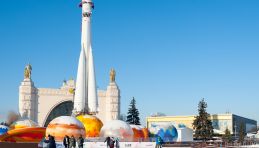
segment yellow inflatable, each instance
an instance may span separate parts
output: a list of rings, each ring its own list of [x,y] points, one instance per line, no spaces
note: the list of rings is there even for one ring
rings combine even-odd
[[[103,124],[101,120],[94,116],[90,115],[86,115],[88,114],[84,115],[80,115],[76,117],[80,122],[81,120],[81,124],[82,122],[85,128],[86,133],[86,137],[99,137],[101,128],[102,128]]]

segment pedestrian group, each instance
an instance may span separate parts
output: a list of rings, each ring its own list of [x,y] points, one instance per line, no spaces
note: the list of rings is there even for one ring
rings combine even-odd
[[[105,142],[104,140],[104,144],[106,141],[107,147],[108,148],[119,148],[119,139],[118,138],[110,137],[106,137]]]
[[[77,142],[74,136],[73,135],[70,137],[67,135],[66,134],[63,140],[63,144],[65,148],[76,148],[76,141],[77,143],[79,148],[83,148],[84,139],[81,134],[78,139],[77,138]],[[47,147],[48,148],[56,148],[56,145],[54,136],[48,135],[48,138],[43,141],[48,144]]]

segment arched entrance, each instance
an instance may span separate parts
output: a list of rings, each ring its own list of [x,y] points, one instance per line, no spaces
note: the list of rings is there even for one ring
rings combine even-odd
[[[45,119],[44,127],[48,127],[46,126],[55,118],[61,116],[70,116],[72,114],[73,106],[73,102],[71,101],[65,101],[63,102],[62,102],[55,106],[51,111],[47,117],[46,121]]]

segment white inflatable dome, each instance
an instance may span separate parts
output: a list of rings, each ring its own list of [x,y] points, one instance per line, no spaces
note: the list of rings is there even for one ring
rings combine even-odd
[[[113,120],[109,122],[108,122],[105,124],[104,125],[101,129],[100,136],[103,137],[111,137],[118,138],[120,139],[129,141],[133,139],[133,135],[134,135],[133,131],[130,125],[127,123],[123,121],[119,120]]]

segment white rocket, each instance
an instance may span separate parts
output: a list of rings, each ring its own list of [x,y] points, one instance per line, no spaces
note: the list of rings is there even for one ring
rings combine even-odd
[[[78,67],[78,71],[77,75],[76,86],[74,101],[74,113],[85,113],[96,114],[97,112],[97,94],[96,85],[95,74],[93,57],[91,43],[91,18],[92,10],[94,7],[92,0],[82,0],[81,4],[80,2],[80,7],[82,7],[82,28],[81,45],[81,49]]]

